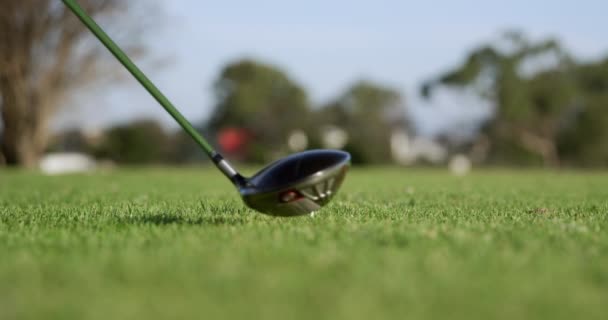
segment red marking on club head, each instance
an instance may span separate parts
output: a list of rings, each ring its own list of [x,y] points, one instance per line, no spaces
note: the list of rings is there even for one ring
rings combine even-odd
[[[296,190],[295,189],[291,189],[289,190],[284,192],[279,195],[279,200],[284,203],[288,203],[294,201],[296,201],[304,197],[303,196],[303,195]]]

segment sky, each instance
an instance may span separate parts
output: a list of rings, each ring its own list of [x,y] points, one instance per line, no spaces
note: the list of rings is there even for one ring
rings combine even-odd
[[[409,110],[425,134],[436,133],[452,123],[485,116],[488,109],[471,101],[446,97],[428,103],[418,97],[418,89],[421,83],[458,64],[475,45],[495,39],[502,31],[514,29],[522,30],[532,38],[557,37],[565,47],[581,59],[594,59],[608,54],[607,20],[608,2],[587,0],[569,1],[528,0],[494,1],[456,1],[322,0],[292,1],[266,0],[250,1],[160,0],[161,18],[142,36],[149,45],[148,56],[135,60],[191,122],[199,123],[207,117],[213,106],[212,84],[224,65],[241,58],[254,58],[280,67],[307,90],[313,103],[322,104],[337,96],[356,80],[369,79],[394,88],[402,94]],[[74,127],[97,128],[138,118],[154,118],[171,127],[177,126],[134,80],[125,77],[125,81],[96,88],[88,88],[69,103],[79,108],[69,108],[57,118],[57,128]],[[163,62],[161,66],[150,67],[155,59]]]

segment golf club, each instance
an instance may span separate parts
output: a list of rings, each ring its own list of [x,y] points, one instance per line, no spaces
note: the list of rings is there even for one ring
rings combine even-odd
[[[91,17],[84,10],[75,0],[61,0],[142,85],[158,102],[201,147],[216,166],[236,187],[247,206],[262,213],[274,216],[295,216],[313,213],[328,203],[336,193],[343,181],[350,163],[350,156],[347,152],[336,150],[313,150],[297,153],[272,163],[254,175],[249,178],[244,177],[209,144],[192,126],[174,106]]]

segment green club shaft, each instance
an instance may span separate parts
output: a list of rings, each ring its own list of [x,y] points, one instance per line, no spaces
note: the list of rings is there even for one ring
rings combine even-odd
[[[212,159],[217,153],[213,148],[193,127],[189,122],[173,105],[169,100],[148,78],[131,60],[126,54],[106,33],[84,10],[75,0],[61,0],[86,26],[104,45],[144,87],[158,102],[179,124],[202,148]]]

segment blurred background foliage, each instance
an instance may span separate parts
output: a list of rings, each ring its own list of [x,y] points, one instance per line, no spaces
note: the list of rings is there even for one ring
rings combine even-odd
[[[423,94],[430,97],[435,86],[449,86],[476,92],[480,97],[489,101],[496,108],[493,117],[483,124],[479,137],[490,142],[487,153],[488,163],[557,166],[561,164],[585,166],[608,166],[607,149],[608,115],[608,58],[597,62],[577,62],[554,38],[531,43],[522,33],[509,32],[504,35],[502,42],[496,45],[484,45],[472,50],[464,63],[423,86]]]
[[[391,88],[365,80],[361,80],[355,83],[332,102],[319,108],[315,115],[315,129],[311,130],[313,135],[324,131],[318,131],[319,125],[321,128],[331,126],[341,128],[345,131],[349,141],[342,147],[352,154],[354,164],[376,163],[384,164],[392,161],[390,145],[390,136],[394,129],[407,126],[405,107],[399,93]]]
[[[233,127],[243,130],[249,137],[244,137],[248,142],[240,153],[240,160],[252,162],[266,162],[270,155],[288,152],[286,137],[294,130],[307,128],[311,115],[310,106],[305,89],[295,82],[282,70],[277,67],[250,60],[241,60],[227,65],[221,72],[215,83],[214,90],[217,102],[210,120],[207,124],[211,132],[221,133],[223,129]]]
[[[66,99],[76,91],[97,82],[115,78],[118,67],[102,46],[99,45],[82,24],[60,1],[50,0],[24,1],[14,0],[2,1],[0,12],[0,108],[2,112],[2,128],[0,150],[2,161],[10,165],[16,165],[34,168],[49,145],[51,120],[65,106]],[[149,27],[149,21],[153,21],[155,17],[153,13],[158,11],[152,2],[144,3],[140,2],[127,4],[124,0],[82,0],[78,1],[91,16],[112,26],[112,30],[127,44],[124,49],[133,56],[145,55],[146,51],[138,36],[142,29]]]
[[[607,148],[608,118],[608,58],[595,62],[576,62],[555,38],[533,42],[520,33],[507,32],[498,44],[481,46],[472,50],[463,64],[441,75],[423,86],[422,93],[427,97],[431,96],[435,87],[442,86],[456,87],[462,90],[471,90],[494,106],[496,114],[485,122],[478,138],[490,142],[487,153],[487,162],[501,164],[558,166],[562,164],[585,166],[608,166]]]
[[[356,164],[443,164],[454,154],[464,155],[477,165],[607,167],[608,163],[608,57],[587,61],[578,60],[555,38],[530,40],[524,32],[508,31],[499,38],[470,49],[466,58],[453,68],[436,74],[420,86],[420,96],[431,100],[440,89],[472,95],[492,108],[491,116],[467,129],[473,134],[458,138],[450,131],[434,136],[422,137],[408,108],[407,98],[396,88],[364,78],[356,79],[326,103],[312,103],[306,88],[279,66],[258,59],[246,58],[230,61],[219,72],[212,88],[215,98],[214,107],[208,120],[195,122],[198,129],[232,160],[256,163],[266,162],[286,154],[312,148],[338,148],[350,151]],[[154,120],[137,120],[91,132],[72,129],[57,132],[50,129],[49,124],[68,97],[80,88],[103,79],[111,79],[117,64],[108,64],[108,55],[100,54],[101,48],[78,22],[59,2],[50,0],[30,1],[7,0],[3,3],[0,15],[0,109],[2,113],[0,130],[1,164],[34,168],[45,152],[77,152],[121,164],[183,164],[205,162],[205,158],[188,136],[180,130],[166,128]],[[81,0],[82,5],[96,18],[122,29],[130,53],[145,56],[149,49],[133,35],[147,20],[121,19],[124,14],[154,12],[154,5],[136,9],[120,1]]]

